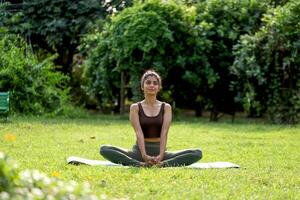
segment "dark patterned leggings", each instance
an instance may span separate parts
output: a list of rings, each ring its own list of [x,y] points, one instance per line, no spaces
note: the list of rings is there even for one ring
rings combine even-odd
[[[100,154],[106,159],[114,163],[121,164],[127,166],[135,166],[139,167],[142,166],[142,162],[144,162],[137,144],[135,144],[131,150],[124,149],[122,148],[109,145],[104,145],[100,147]],[[202,151],[198,149],[187,149],[183,150],[174,152],[165,152],[164,158],[162,162],[162,167],[186,166],[199,161],[202,157]],[[151,156],[155,156],[159,155],[160,146],[159,142],[145,142],[145,147],[147,155]]]

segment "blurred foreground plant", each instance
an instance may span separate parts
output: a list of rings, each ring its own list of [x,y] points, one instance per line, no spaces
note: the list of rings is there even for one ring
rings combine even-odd
[[[0,152],[0,200],[13,199],[31,199],[35,200],[46,199],[71,199],[94,200],[98,199],[95,195],[91,194],[90,186],[87,182],[83,183],[78,183],[74,181],[64,182],[56,178],[50,178],[46,175],[42,173],[37,170],[25,170],[20,172],[15,162],[2,152]]]

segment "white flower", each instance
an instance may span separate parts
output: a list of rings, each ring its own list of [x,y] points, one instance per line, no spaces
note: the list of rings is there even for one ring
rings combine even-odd
[[[64,183],[61,181],[57,181],[57,186],[60,188],[64,186]]]
[[[46,196],[46,200],[55,200],[54,196],[53,196],[49,194]]]
[[[4,159],[5,158],[5,154],[2,152],[0,152],[0,159]]]
[[[59,191],[59,187],[52,187],[51,189],[52,195],[56,195]]]
[[[33,188],[31,191],[34,196],[40,198],[42,198],[44,195],[42,191],[38,188]]]
[[[0,199],[2,200],[6,200],[10,199],[10,197],[9,193],[8,193],[4,191],[0,193]],[[1,153],[3,152],[0,152],[0,156],[1,158]]]
[[[51,179],[50,178],[45,176],[43,179],[43,182],[45,186],[49,186],[51,183]]]
[[[107,195],[105,194],[101,194],[100,198],[104,200],[107,199]]]
[[[88,192],[90,191],[90,186],[88,182],[84,182],[83,185],[83,191]]]
[[[16,194],[23,195],[27,194],[29,192],[28,188],[15,188],[15,190],[14,190]]]
[[[29,200],[34,200],[34,195],[33,194],[29,192],[28,194],[27,192],[27,195],[23,196],[27,198],[23,198]]]
[[[74,186],[70,185],[68,185],[66,186],[66,190],[68,193],[72,193],[74,190]]]
[[[68,183],[72,186],[75,187],[78,185],[76,181],[72,180]]]
[[[97,195],[90,195],[89,198],[90,196],[89,200],[97,200],[99,199],[95,196]]]
[[[108,12],[109,12],[113,9],[112,6],[110,6],[105,10]]]
[[[10,163],[12,167],[12,168],[17,169],[18,168],[18,164],[15,162],[11,162],[13,163]]]
[[[111,3],[112,0],[105,0],[103,4],[103,6],[105,6]]]
[[[44,175],[44,174],[41,173],[37,170],[33,170],[32,172],[32,176],[34,180],[38,181],[43,179]]]
[[[31,174],[29,170],[23,170],[25,171],[21,172],[20,177],[21,175],[21,179],[26,180],[26,179],[30,179],[31,178]]]
[[[76,196],[73,194],[69,194],[68,196],[68,200],[76,200]]]

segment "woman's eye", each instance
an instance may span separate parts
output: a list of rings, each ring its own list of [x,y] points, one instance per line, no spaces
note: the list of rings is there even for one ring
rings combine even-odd
[[[144,82],[148,85],[150,85],[152,83],[154,85],[158,85],[158,82],[156,81],[148,81]]]

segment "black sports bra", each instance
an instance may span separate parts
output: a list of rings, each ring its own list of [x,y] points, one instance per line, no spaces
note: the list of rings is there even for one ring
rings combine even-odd
[[[162,103],[159,114],[156,116],[150,117],[145,114],[141,104],[140,102],[138,103],[139,109],[139,119],[140,123],[144,136],[144,138],[153,138],[160,137],[162,125],[163,125],[163,120],[165,103]]]

